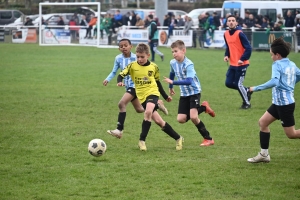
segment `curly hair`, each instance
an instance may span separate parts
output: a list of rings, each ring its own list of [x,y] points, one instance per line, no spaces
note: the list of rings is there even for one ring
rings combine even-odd
[[[272,42],[271,46],[271,50],[274,54],[278,54],[277,53],[281,55],[281,57],[286,58],[289,54],[291,50],[291,44],[287,42],[284,41],[283,37],[279,37],[281,38],[277,38]]]

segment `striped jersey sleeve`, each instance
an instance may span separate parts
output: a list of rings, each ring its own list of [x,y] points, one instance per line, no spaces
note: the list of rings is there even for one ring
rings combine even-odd
[[[115,58],[114,64],[113,68],[111,72],[106,79],[107,80],[109,81],[114,78],[117,73],[118,69],[120,69],[122,71],[125,67],[131,63],[131,62],[136,61],[136,55],[133,53],[132,52],[129,58],[123,56],[125,55],[121,54],[117,55]],[[125,78],[124,76],[124,80],[125,88],[128,89],[130,87],[135,87],[133,82],[130,76],[126,76]]]
[[[183,80],[189,77],[192,78],[192,82],[191,85],[179,85],[180,89],[180,96],[189,96],[201,93],[201,86],[199,78],[197,76],[196,71],[195,71],[193,62],[186,57],[185,57],[184,61],[180,63],[173,59],[170,61],[171,71],[172,72],[174,72],[177,79],[178,80]]]

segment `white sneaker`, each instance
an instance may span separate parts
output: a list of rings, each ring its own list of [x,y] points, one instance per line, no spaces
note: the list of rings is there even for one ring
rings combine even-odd
[[[265,156],[264,156],[260,153],[258,153],[258,155],[252,158],[247,159],[248,162],[253,163],[265,162],[266,163],[270,162],[270,157],[269,155]]]
[[[146,151],[147,149],[146,144],[145,146],[145,141],[140,140],[138,144],[139,147],[141,151]]]
[[[162,111],[165,115],[168,115],[168,111],[166,107],[164,105],[162,101],[159,101],[158,104],[158,109]]]
[[[119,139],[122,137],[123,131],[121,131],[117,129],[113,130],[107,130],[107,134],[108,133],[113,136]]]

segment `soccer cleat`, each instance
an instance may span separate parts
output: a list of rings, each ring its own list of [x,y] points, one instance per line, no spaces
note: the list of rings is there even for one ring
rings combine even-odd
[[[114,130],[107,130],[107,134],[108,133],[113,136],[119,139],[121,139],[123,133],[124,132],[117,129]]]
[[[139,147],[141,151],[146,151],[147,149],[146,144],[145,146],[145,141],[140,140],[138,144]]]
[[[181,135],[180,137],[177,141],[176,139],[176,150],[182,150],[184,139]]]
[[[203,101],[201,105],[205,107],[206,107],[206,109],[205,113],[208,113],[211,117],[215,117],[215,113],[210,107],[208,102],[207,101]]]
[[[201,142],[200,146],[209,146],[214,145],[214,140],[212,139],[213,140],[204,139],[202,143]]]
[[[267,163],[270,162],[270,157],[269,155],[265,156],[264,156],[260,153],[258,153],[258,155],[252,158],[247,159],[248,162],[251,163],[256,163],[263,162]]]
[[[249,104],[243,103],[240,108],[241,109],[247,109],[251,108],[251,104]]]
[[[249,103],[251,99],[251,95],[253,94],[253,92],[249,92],[249,88],[248,88],[247,92],[247,96]]]
[[[159,56],[161,57],[161,61],[164,61],[164,55],[161,55],[163,56]]]
[[[164,105],[163,101],[159,101],[158,104],[158,109],[162,111],[165,115],[168,115],[168,111],[166,107]]]

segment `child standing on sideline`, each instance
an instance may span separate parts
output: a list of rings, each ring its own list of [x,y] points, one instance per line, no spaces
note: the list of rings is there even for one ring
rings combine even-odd
[[[119,110],[117,128],[114,130],[108,130],[107,132],[113,136],[114,136],[120,139],[122,137],[126,115],[126,107],[130,101],[138,114],[144,112],[144,109],[137,98],[134,84],[131,78],[129,76],[124,78],[125,87],[126,91],[122,98],[121,99],[118,104]],[[131,52],[132,47],[131,42],[129,39],[122,39],[119,43],[119,49],[122,53],[116,56],[114,63],[114,66],[112,71],[108,76],[103,82],[103,86],[107,86],[108,82],[115,76],[119,68],[122,70],[130,63],[134,61],[136,61],[136,56],[135,54]],[[164,105],[162,101],[160,101],[159,104],[159,109],[166,114],[168,114],[168,112]]]
[[[258,155],[252,158],[246,160],[251,163],[266,162],[270,162],[270,156],[268,150],[269,147],[270,133],[269,125],[278,119],[280,120],[284,131],[287,137],[291,139],[295,139],[300,138],[300,129],[295,130],[295,125],[294,112],[295,108],[294,89],[296,83],[300,81],[300,69],[296,66],[294,62],[290,61],[287,57],[290,52],[291,48],[291,44],[286,42],[281,38],[276,38],[271,45],[270,52],[272,60],[274,61],[272,65],[272,75],[270,80],[263,84],[249,88],[251,92],[254,91],[254,92],[272,88],[272,104],[259,120],[260,132],[259,134],[261,150]]]
[[[174,58],[170,62],[171,69],[170,72],[170,78],[163,77],[165,82],[169,83],[169,87],[170,95],[174,95],[175,93],[173,85],[180,85],[180,98],[178,108],[177,122],[182,123],[186,123],[189,119],[193,122],[204,139],[200,146],[209,146],[214,144],[214,141],[211,137],[203,122],[199,119],[198,115],[203,112],[207,112],[210,116],[215,117],[215,113],[210,107],[207,101],[205,101],[199,106],[201,94],[201,87],[200,82],[197,76],[195,71],[193,62],[185,56],[186,48],[184,42],[179,39],[171,44],[172,53]],[[176,75],[177,80],[175,81],[173,80]]]
[[[130,75],[135,84],[136,92],[138,98],[142,105],[145,110],[144,115],[144,119],[142,123],[142,129],[139,140],[138,145],[141,151],[146,151],[147,149],[145,142],[149,131],[151,126],[151,119],[158,125],[162,128],[162,130],[175,140],[176,140],[176,150],[181,150],[183,138],[175,131],[173,129],[168,123],[164,121],[156,110],[158,100],[161,93],[163,97],[168,103],[173,99],[166,94],[159,80],[160,76],[158,66],[154,63],[150,62],[148,59],[150,56],[150,49],[148,45],[141,43],[136,46],[136,53],[137,61],[130,63],[119,75],[117,79],[118,81],[118,86],[122,86],[124,85],[122,81],[124,77]]]

